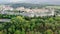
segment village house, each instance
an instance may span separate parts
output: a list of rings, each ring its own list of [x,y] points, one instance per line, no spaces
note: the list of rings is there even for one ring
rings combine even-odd
[[[14,9],[12,7],[8,6],[3,6],[3,10],[8,10],[12,11]]]
[[[42,16],[40,17],[45,16],[53,16],[54,14],[54,9],[50,8],[47,9],[43,8],[39,9],[35,8],[37,9],[32,9],[21,7],[16,8],[15,10],[19,11],[21,12],[17,12],[17,13],[13,11],[12,12],[4,11],[7,10],[13,10],[13,8],[9,6],[4,6],[3,9],[4,7],[3,11],[0,11],[1,14],[6,14],[17,15],[21,15],[31,17],[37,16],[36,17]]]
[[[32,9],[24,8],[20,8],[20,11],[25,11],[23,12],[25,13],[20,13],[21,15],[26,16],[32,17],[37,16],[35,17],[42,16],[53,16],[54,14],[54,9],[50,9],[52,8],[48,9],[43,8],[41,9]],[[22,9],[23,10],[21,10],[21,9]]]
[[[12,11],[14,8],[11,7],[6,5],[1,5],[0,7],[0,11],[1,11],[4,10],[2,11],[8,10]]]

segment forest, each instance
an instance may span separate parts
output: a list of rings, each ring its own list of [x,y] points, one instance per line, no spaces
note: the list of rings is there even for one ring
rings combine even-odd
[[[47,17],[49,16],[41,17],[28,17],[22,16],[18,16],[12,15],[14,16],[10,15],[0,15],[0,20],[2,18],[6,19],[5,18],[11,19],[11,22],[4,22],[6,23],[1,22],[0,25],[0,34],[60,34],[60,16],[51,16]]]

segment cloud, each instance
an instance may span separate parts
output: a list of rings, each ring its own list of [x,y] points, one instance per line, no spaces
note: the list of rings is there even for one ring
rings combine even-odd
[[[24,1],[46,1],[44,2],[49,1],[47,2],[52,1],[50,2],[54,1],[52,2],[56,1],[54,2],[60,1],[60,0],[0,0],[1,1],[8,1],[13,2]]]
[[[11,2],[18,2],[23,0],[8,0]]]
[[[0,0],[0,2],[21,2],[32,3],[38,3],[42,2],[42,3],[46,2],[51,3],[55,2],[56,3],[60,2],[60,0]]]

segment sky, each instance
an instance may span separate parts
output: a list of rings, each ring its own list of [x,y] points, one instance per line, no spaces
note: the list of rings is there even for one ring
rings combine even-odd
[[[3,3],[12,2],[10,3],[15,2],[13,3],[21,2],[32,3],[60,3],[60,0],[0,0],[0,3]]]

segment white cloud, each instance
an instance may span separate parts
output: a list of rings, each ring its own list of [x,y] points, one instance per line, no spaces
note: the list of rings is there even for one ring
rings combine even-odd
[[[23,0],[8,0],[11,2],[18,2]]]
[[[15,2],[24,1],[22,2],[26,1],[25,2],[29,1],[27,2],[32,1],[39,1],[37,2],[41,1],[45,2],[44,1],[46,2],[47,1],[50,2],[48,1],[55,2],[53,1],[58,2],[60,1],[60,0],[0,0],[1,1],[6,1],[11,2]]]
[[[45,2],[51,2],[49,3],[56,2],[60,2],[60,0],[0,0],[0,2],[25,2],[30,3],[28,2],[33,3],[38,2],[36,3]]]

